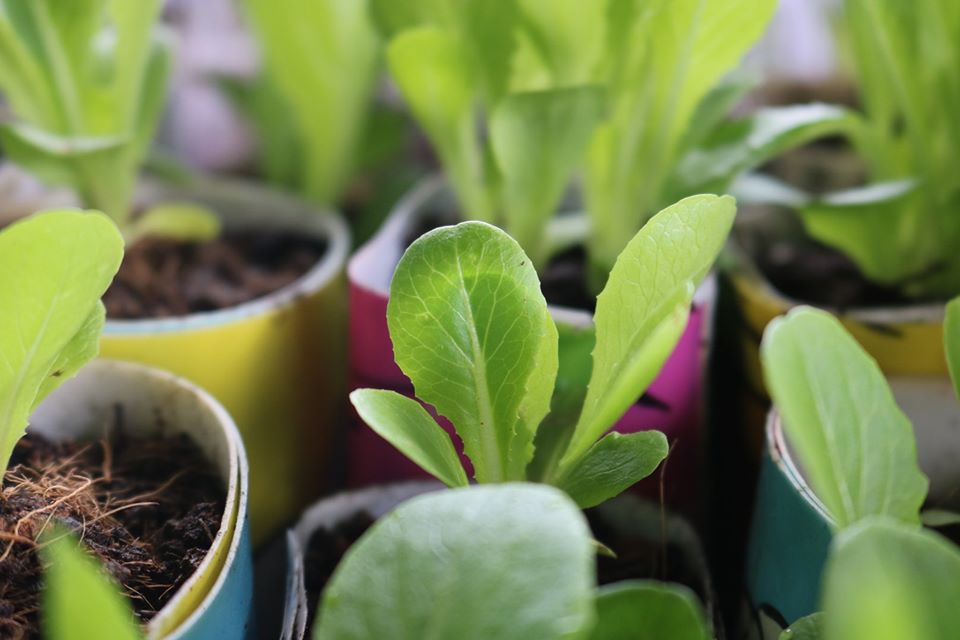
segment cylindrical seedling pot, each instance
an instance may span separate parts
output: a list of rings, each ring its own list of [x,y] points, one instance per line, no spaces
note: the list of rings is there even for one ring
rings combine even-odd
[[[443,485],[432,480],[374,487],[342,493],[317,502],[305,511],[295,526],[257,562],[257,612],[264,612],[273,621],[268,625],[260,624],[260,639],[300,640],[306,637],[310,608],[316,603],[309,603],[305,578],[305,555],[314,534],[320,530],[335,531],[340,524],[363,514],[375,521],[406,500],[430,491],[443,490]]]
[[[947,376],[947,367],[943,351],[943,334],[944,304],[918,304],[904,307],[844,309],[826,309],[838,316],[845,327],[878,363],[883,372],[889,376]],[[805,301],[790,298],[776,289],[756,265],[747,250],[731,243],[728,275],[738,308],[738,340],[740,344],[740,358],[744,374],[740,384],[744,386],[740,400],[744,424],[754,460],[759,458],[763,444],[763,426],[769,403],[759,359],[759,347],[766,324]]]
[[[443,490],[443,485],[429,480],[374,487],[346,492],[318,502],[306,511],[285,540],[287,576],[285,583],[288,587],[282,607],[285,617],[282,627],[281,640],[300,640],[308,634],[307,622],[309,610],[317,604],[308,600],[304,573],[305,565],[304,556],[308,551],[312,537],[319,531],[335,531],[344,523],[348,523],[360,515],[375,521],[406,500],[431,491]],[[685,574],[693,584],[689,585],[703,597],[708,616],[713,620],[718,640],[723,640],[723,629],[715,602],[715,594],[700,540],[691,526],[682,518],[663,512],[659,506],[628,495],[608,502],[589,511],[591,520],[600,518],[611,534],[639,538],[663,547],[664,556],[683,564]],[[276,630],[261,634],[261,638],[277,638]],[[656,575],[631,577],[660,578]]]
[[[327,250],[321,260],[297,281],[269,295],[235,307],[174,318],[133,320],[107,320],[101,350],[108,357],[141,362],[174,372],[199,384],[217,398],[234,417],[249,451],[251,472],[250,505],[255,544],[291,520],[308,501],[322,492],[338,434],[343,401],[345,361],[345,284],[343,272],[350,243],[347,227],[336,213],[319,211],[294,198],[242,182],[200,181],[182,186],[145,184],[142,195],[143,202],[178,200],[201,203],[217,211],[227,229],[281,229],[324,241]]]
[[[822,573],[833,535],[834,523],[827,510],[807,482],[803,469],[795,455],[776,411],[770,411],[767,422],[765,444],[748,551],[747,582],[755,624],[767,638],[776,638],[779,629],[818,609]],[[920,467],[930,479],[929,499],[939,504],[958,497],[952,494],[960,481],[960,467],[955,463],[960,457],[960,419],[952,386],[947,379],[902,377],[891,379],[891,386],[898,403],[912,420],[917,443]]]
[[[126,434],[137,436],[188,434],[222,478],[225,495],[223,515],[208,552],[194,573],[147,626],[148,637],[185,640],[246,639],[251,624],[252,584],[251,540],[248,523],[248,469],[245,450],[237,429],[227,411],[208,394],[188,381],[165,372],[131,363],[97,360],[46,398],[31,418],[31,431],[54,441],[96,439],[102,437],[103,426],[109,423],[119,406],[124,410]]]
[[[395,363],[386,317],[390,281],[404,251],[415,238],[432,226],[457,222],[455,202],[444,181],[437,176],[422,182],[401,201],[376,236],[358,250],[349,262],[350,310],[349,368],[351,387],[385,388],[413,395],[412,385]],[[666,487],[669,503],[688,506],[695,500],[702,440],[703,386],[706,358],[709,351],[716,286],[711,275],[698,290],[688,325],[679,343],[643,399],[633,406],[615,427],[622,434],[651,429],[663,431],[674,446],[667,470]],[[358,487],[424,476],[420,470],[354,416],[349,435],[349,485]],[[592,331],[593,321],[591,313],[552,305],[551,311],[561,333]],[[656,480],[645,484],[645,493],[654,497],[659,489]]]

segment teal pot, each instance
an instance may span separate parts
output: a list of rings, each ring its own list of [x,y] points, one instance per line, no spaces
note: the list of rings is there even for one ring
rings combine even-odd
[[[264,567],[263,575],[271,575],[269,583],[257,588],[266,600],[258,602],[257,611],[279,623],[261,627],[260,639],[300,640],[309,636],[308,621],[317,597],[316,590],[308,598],[309,578],[306,574],[307,563],[317,562],[326,565],[333,559],[320,558],[306,559],[311,539],[319,531],[331,532],[352,527],[351,522],[377,520],[406,500],[425,493],[444,489],[442,484],[432,481],[401,483],[346,492],[317,503],[305,512],[300,520],[284,539],[276,544],[270,558],[264,558],[264,562],[273,564],[271,568]],[[590,521],[602,523],[598,532],[614,537],[641,540],[652,548],[658,548],[657,555],[664,558],[679,573],[684,575],[701,596],[717,631],[715,638],[722,640],[724,635],[704,552],[697,533],[683,518],[666,513],[657,505],[644,501],[633,495],[623,495],[587,512]],[[287,588],[282,601],[275,595],[280,588]],[[277,570],[282,565],[286,570],[286,577],[281,579]],[[637,576],[622,576],[619,580]]]
[[[807,481],[803,468],[795,455],[776,411],[771,411],[767,420],[766,435],[747,558],[747,584],[752,615],[748,625],[757,637],[776,640],[781,629],[802,617],[818,610],[822,574],[835,528],[834,521]],[[955,491],[960,481],[960,419],[952,386],[946,378],[899,377],[890,380],[897,402],[912,420],[917,441],[920,467],[930,478],[929,501],[939,506],[957,502]]]
[[[378,233],[355,253],[348,264],[350,322],[349,337],[349,371],[351,387],[383,388],[413,395],[413,386],[395,363],[386,318],[390,283],[397,264],[409,244],[423,232],[438,225],[458,223],[457,204],[445,181],[438,175],[420,182],[396,207]],[[691,511],[696,510],[705,435],[703,431],[705,366],[711,343],[716,284],[711,274],[697,292],[687,327],[680,341],[645,394],[622,417],[614,429],[624,434],[653,429],[662,431],[673,446],[664,484],[667,503],[673,508]],[[422,471],[354,416],[348,432],[348,486],[359,487],[427,477]],[[582,348],[585,339],[592,340],[593,314],[582,310],[551,305],[550,310],[558,326],[561,350]],[[558,215],[548,229],[549,243],[555,247],[569,247],[584,243],[588,228],[583,215]],[[660,473],[638,487],[647,498],[658,500]]]
[[[103,425],[109,424],[118,407],[122,407],[126,421],[125,427],[132,436],[188,434],[222,478],[224,491],[224,513],[209,550],[197,569],[145,628],[149,639],[206,640],[238,640],[249,637],[253,582],[252,573],[251,540],[248,523],[248,468],[245,450],[236,426],[224,408],[206,392],[187,381],[165,372],[134,364],[99,359],[47,397],[31,418],[30,430],[52,440],[95,440],[102,437]]]

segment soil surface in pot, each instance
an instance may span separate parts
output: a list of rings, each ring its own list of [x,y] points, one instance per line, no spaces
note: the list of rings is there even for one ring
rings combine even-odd
[[[57,521],[74,531],[120,583],[139,619],[147,623],[171,598],[202,562],[218,530],[224,509],[224,489],[220,477],[186,434],[168,438],[132,438],[119,428],[99,442],[51,442],[35,435],[25,436],[16,447],[0,493],[0,638],[41,638],[39,609],[43,578],[36,550],[40,533]]]
[[[879,285],[866,279],[853,262],[839,251],[806,237],[798,238],[771,238],[763,241],[754,257],[759,268],[779,291],[796,300],[840,309],[897,306],[914,302],[903,297],[897,288]],[[820,139],[782,154],[761,169],[765,172],[809,194],[818,195],[854,188],[868,183],[870,179],[868,167],[844,137],[833,136]],[[818,101],[858,108],[858,98],[852,84],[840,81],[827,83],[777,85],[765,96],[768,103],[778,105],[798,104]]]
[[[597,554],[597,583],[603,585],[630,579],[658,579],[683,584],[695,592],[703,601],[707,601],[708,594],[704,593],[704,584],[700,572],[680,546],[668,540],[666,544],[648,539],[623,535],[596,510],[587,510],[585,514],[596,538],[616,554],[616,559]],[[307,630],[312,629],[322,592],[346,552],[376,521],[368,512],[361,511],[335,525],[333,529],[319,528],[311,535],[305,553],[304,568],[309,616]]]
[[[128,248],[118,275],[104,297],[108,317],[115,319],[140,319],[174,317],[229,308],[265,296],[290,284],[304,275],[320,261],[327,249],[325,242],[295,234],[270,230],[228,231],[215,240],[201,243],[158,238],[143,238]]]
[[[797,221],[793,220],[791,224],[779,229],[774,225],[768,230],[752,229],[750,238],[741,237],[741,245],[753,247],[751,251],[758,267],[776,289],[785,295],[798,301],[837,308],[841,311],[852,308],[896,306],[918,302],[904,297],[896,287],[882,285],[868,280],[852,260],[842,253],[807,236]],[[844,141],[832,138],[819,141],[784,154],[764,170],[812,195],[856,187],[865,184],[868,178],[866,168]],[[777,210],[769,212],[769,216],[794,216],[793,212]],[[738,235],[745,232],[737,230]]]
[[[615,558],[600,554],[597,555],[597,579],[599,586],[632,579],[652,579],[683,584],[696,593],[706,603],[710,594],[705,593],[702,572],[681,546],[672,540],[651,539],[638,535],[628,534],[604,519],[602,512],[597,509],[587,509],[585,514],[596,539],[616,554]]]
[[[373,516],[364,511],[359,511],[349,518],[337,522],[332,529],[320,527],[313,532],[309,540],[305,551],[304,566],[308,608],[308,631],[312,629],[322,592],[340,561],[349,549],[375,522]]]
[[[772,240],[757,251],[754,257],[758,267],[773,286],[781,293],[795,300],[838,309],[841,313],[847,309],[898,306],[919,302],[904,297],[897,288],[883,286],[866,279],[854,263],[840,252],[814,241],[792,242],[785,240]]]

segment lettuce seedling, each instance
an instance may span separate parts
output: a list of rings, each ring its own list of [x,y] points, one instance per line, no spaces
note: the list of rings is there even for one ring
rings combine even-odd
[[[152,139],[165,98],[170,61],[169,48],[153,29],[161,6],[160,0],[79,0],[68,2],[53,0],[0,0],[0,85],[14,117],[0,127],[0,143],[8,157],[47,182],[75,187],[86,206],[104,211],[123,226],[130,215],[133,193],[140,165]]]
[[[239,93],[247,112],[253,117],[262,147],[264,172],[270,181],[286,185],[323,206],[336,204],[355,168],[359,147],[364,136],[381,58],[381,42],[370,20],[367,0],[246,0],[249,15],[263,53],[263,70],[255,85]]]
[[[722,81],[762,35],[777,5],[776,0],[614,0],[593,3],[605,22],[604,46],[594,53],[593,75],[607,88],[612,107],[609,115],[595,134],[586,160],[585,195],[593,229],[587,246],[599,285],[626,241],[654,211],[686,195],[704,192],[726,192],[735,177],[795,145],[847,127],[849,116],[844,109],[817,104],[765,109],[744,120],[727,122],[728,115],[749,85],[741,82]],[[545,24],[558,19],[544,0],[536,0],[537,11],[529,13],[531,19]],[[575,47],[579,39],[571,38],[566,41]]]
[[[392,76],[434,148],[457,195],[464,219],[485,221],[505,228],[516,238],[539,267],[550,254],[545,230],[586,150],[593,131],[605,110],[604,90],[569,75],[563,83],[552,77],[541,78],[538,68],[525,70],[523,83],[510,80],[524,56],[521,44],[514,34],[524,29],[524,16],[515,1],[372,0],[374,20],[388,40],[387,59]]]
[[[960,121],[956,118],[960,103],[960,37],[960,5],[949,0],[928,0],[917,3],[904,3],[899,0],[844,0],[844,23],[850,39],[853,68],[863,108],[863,120],[848,136],[870,171],[871,186],[828,196],[800,207],[800,213],[810,235],[848,255],[868,278],[882,284],[899,288],[905,295],[924,298],[953,296],[960,292],[960,171]]]
[[[540,268],[549,256],[552,244],[545,230],[575,169],[584,168],[585,203],[592,224],[587,242],[594,288],[598,291],[628,241],[656,211],[688,195],[726,192],[734,177],[790,147],[848,126],[848,113],[842,109],[820,105],[763,110],[755,116],[729,125],[724,119],[750,86],[741,82],[720,82],[760,37],[777,4],[775,0],[501,0],[497,2],[434,0],[373,0],[375,20],[390,41],[388,59],[393,76],[433,144],[458,195],[464,218],[497,223],[512,234]]]
[[[100,300],[118,269],[123,255],[123,241],[114,224],[100,212],[56,211],[36,215],[11,225],[0,233],[0,337],[0,479],[5,472],[15,445],[25,432],[29,417],[39,402],[96,355],[105,312]]]
[[[405,503],[374,525],[346,554],[325,590],[313,637],[317,640],[344,640],[348,638],[393,638],[399,640],[434,638],[521,640],[529,639],[634,640],[705,640],[711,635],[701,606],[690,591],[680,586],[643,581],[624,582],[597,590],[593,541],[584,515],[563,493],[548,487],[524,484],[512,484],[493,487],[471,487],[421,496]]]
[[[627,434],[606,433],[646,389],[676,345],[685,328],[694,291],[715,260],[732,225],[736,206],[731,196],[692,196],[662,211],[637,233],[619,258],[597,303],[593,366],[577,419],[551,421],[549,428],[538,429],[550,410],[558,368],[558,335],[531,262],[518,243],[502,231],[486,223],[470,222],[430,231],[412,244],[401,259],[392,281],[387,319],[397,364],[412,381],[418,397],[452,422],[480,483],[538,479],[563,488],[584,508],[611,498],[652,472],[668,452],[666,438],[656,431]],[[351,393],[352,402],[367,424],[425,470],[450,486],[466,486],[468,479],[448,435],[417,401],[391,391],[363,389]]]
[[[960,550],[941,535],[919,528],[921,520],[930,527],[957,523],[957,514],[934,510],[918,513],[927,493],[927,479],[919,470],[911,425],[896,405],[885,379],[877,366],[834,317],[821,311],[800,307],[768,326],[761,351],[767,382],[783,420],[783,424],[816,493],[833,518],[836,533],[827,562],[821,612],[799,620],[781,635],[781,640],[840,640],[848,638],[952,638],[960,624],[956,606],[960,593]],[[960,298],[949,304],[945,326],[945,348],[955,386],[960,387],[956,372],[960,372]]]
[[[220,228],[212,213],[196,206],[168,203],[132,222],[134,192],[141,166],[152,140],[165,101],[170,62],[170,47],[156,27],[162,0],[0,0],[0,87],[11,114],[0,123],[0,147],[11,160],[46,183],[73,187],[85,206],[108,213],[130,240],[148,234],[204,239]],[[141,228],[141,219],[150,221]]]
[[[928,481],[918,466],[916,442],[911,424],[897,405],[887,382],[876,363],[831,314],[806,307],[800,307],[773,321],[766,330],[761,347],[761,356],[767,386],[782,419],[782,426],[801,461],[814,492],[828,510],[836,527],[841,529],[869,516],[886,516],[908,523],[920,523],[919,510],[927,495]]]
[[[83,550],[78,540],[59,526],[41,539],[40,552],[45,568],[42,616],[43,635],[50,640],[88,640],[92,638],[108,638],[112,640],[136,640],[143,637],[131,608],[116,585],[94,559]]]

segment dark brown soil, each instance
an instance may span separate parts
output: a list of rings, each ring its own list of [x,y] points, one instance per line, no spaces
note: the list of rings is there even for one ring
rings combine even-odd
[[[596,297],[587,286],[586,253],[582,246],[576,246],[558,254],[549,261],[543,273],[540,274],[542,291],[548,303],[554,305],[583,310],[593,313],[596,307]]]
[[[272,231],[225,232],[214,241],[199,243],[157,238],[143,238],[128,248],[118,275],[103,299],[110,319],[136,319],[173,317],[228,308],[262,297],[292,283],[316,265],[327,249],[322,241],[291,234]]]
[[[842,312],[847,309],[905,305],[911,303],[896,288],[883,286],[867,280],[853,262],[838,251],[811,240],[803,242],[772,241],[763,247],[756,257],[758,266],[774,287],[787,296],[798,301],[836,308]]]
[[[601,542],[616,554],[615,558],[600,554],[597,555],[597,579],[599,586],[632,579],[652,579],[683,584],[695,592],[704,603],[710,599],[705,592],[700,571],[691,564],[692,561],[680,546],[669,541],[651,540],[637,536],[627,537],[618,532],[616,528],[605,522],[596,509],[590,509],[585,512],[595,539]]]
[[[373,525],[375,520],[369,513],[362,511],[354,514],[351,518],[337,523],[333,529],[319,528],[310,536],[305,554],[304,567],[308,606],[308,622],[307,629],[312,629],[322,592],[337,566],[350,547]]]
[[[111,437],[93,443],[52,443],[36,435],[28,435],[16,447],[0,496],[0,638],[40,638],[38,605],[42,587],[42,572],[36,552],[39,536],[57,520],[75,532],[122,586],[140,620],[147,623],[202,562],[219,527],[224,508],[222,481],[185,434],[171,438],[133,439],[118,430]]]
[[[799,232],[788,237],[771,233],[767,238],[754,238],[751,243],[756,264],[775,288],[787,296],[801,302],[841,309],[895,306],[910,303],[896,287],[879,285],[867,279],[846,255]],[[828,138],[786,153],[764,169],[782,180],[811,194],[817,195],[861,186],[869,180],[866,168],[843,139]]]

